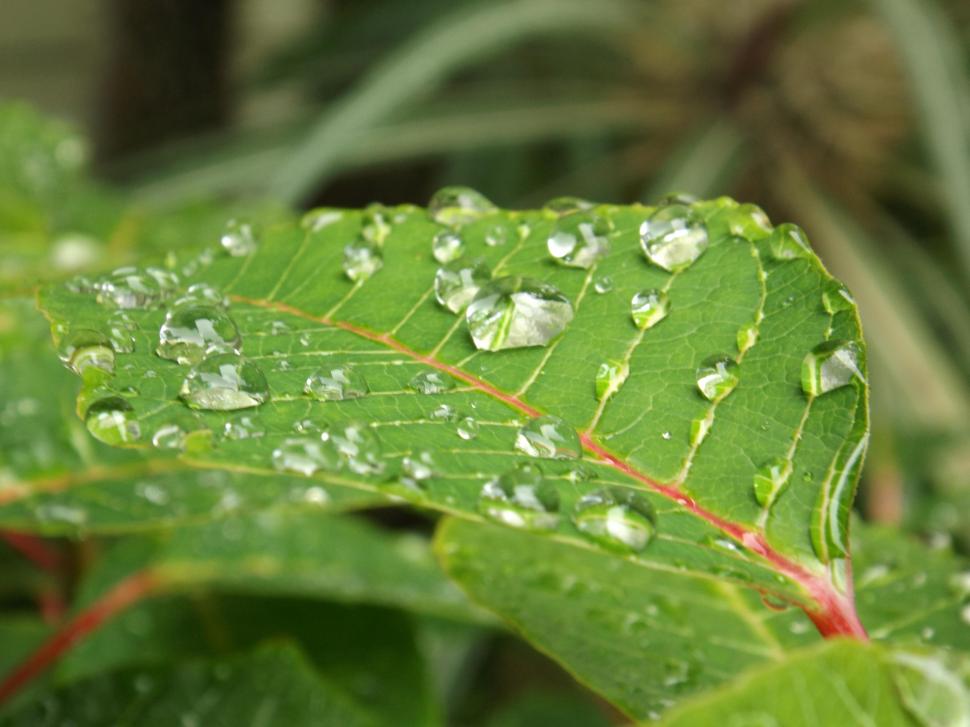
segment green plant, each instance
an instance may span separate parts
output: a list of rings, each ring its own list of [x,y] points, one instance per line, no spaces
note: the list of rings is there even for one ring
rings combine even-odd
[[[10,600],[41,597],[57,623],[2,616],[4,720],[12,724],[137,723],[435,724],[462,687],[461,674],[487,636],[506,624],[629,717],[702,725],[726,711],[740,724],[774,719],[785,724],[957,724],[967,719],[967,564],[891,531],[855,523],[849,548],[850,508],[868,437],[868,372],[856,307],[847,290],[826,273],[797,226],[775,225],[754,205],[673,197],[651,207],[599,205],[564,197],[534,211],[502,211],[471,190],[451,187],[428,205],[312,211],[299,220],[269,209],[227,223],[230,211],[143,213],[141,266],[45,283],[38,294],[61,358],[82,380],[74,416],[74,379],[57,364],[42,322],[14,284],[2,305],[4,422],[0,521],[8,541],[52,574],[5,567]],[[68,181],[24,186],[15,207],[35,209],[43,231]],[[554,709],[533,700],[495,720],[553,719]],[[405,503],[414,507],[406,532],[380,526]],[[66,577],[80,577],[69,615],[57,615]],[[103,229],[125,229],[131,212],[119,205],[102,219]],[[92,244],[101,269],[130,254]],[[56,165],[60,136],[31,151]],[[166,227],[182,245],[151,244]],[[54,549],[37,535],[75,538]]]

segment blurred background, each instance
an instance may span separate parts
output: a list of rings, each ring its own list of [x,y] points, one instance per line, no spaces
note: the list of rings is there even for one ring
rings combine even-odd
[[[70,121],[90,143],[85,158],[95,181],[36,222],[43,234],[5,237],[2,276],[9,283],[42,258],[51,276],[124,258],[123,221],[165,210],[199,209],[212,202],[246,207],[362,206],[371,202],[423,204],[436,188],[453,183],[474,186],[503,207],[531,207],[564,193],[613,202],[650,201],[673,191],[705,196],[728,195],[761,205],[775,222],[798,221],[833,274],[847,282],[861,308],[870,351],[874,434],[858,506],[865,519],[902,525],[934,545],[970,552],[970,8],[963,0],[639,0],[71,0],[5,0],[0,11],[0,98],[28,103],[7,108],[0,126],[0,153],[38,112]],[[152,245],[182,244],[156,227]]]

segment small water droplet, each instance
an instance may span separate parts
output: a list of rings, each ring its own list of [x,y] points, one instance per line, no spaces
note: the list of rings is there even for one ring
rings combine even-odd
[[[347,277],[354,282],[360,282],[368,279],[383,266],[383,258],[379,246],[374,242],[361,238],[356,241],[345,246],[344,250],[343,269]]]
[[[338,401],[362,397],[368,393],[369,388],[365,378],[361,371],[350,364],[339,366],[325,366],[312,373],[306,380],[304,387],[304,393],[315,399],[323,401]]]
[[[812,257],[811,249],[804,231],[797,225],[790,223],[783,223],[775,228],[768,240],[770,252],[774,259],[779,260],[807,259]]]
[[[595,377],[595,391],[597,399],[601,401],[610,397],[617,393],[629,375],[629,365],[622,361],[610,360],[600,364]]]
[[[809,396],[814,397],[847,385],[856,379],[864,381],[860,368],[860,349],[854,342],[835,340],[825,342],[815,347],[804,359],[802,364],[801,379],[803,391]]]
[[[661,435],[664,440],[667,441],[671,440],[672,436],[670,431],[664,431]]]
[[[476,419],[470,416],[465,416],[458,420],[456,427],[456,431],[459,437],[467,441],[475,439],[478,435],[480,427]]]
[[[176,307],[169,311],[159,331],[159,342],[155,353],[162,358],[175,361],[182,365],[199,363],[205,356],[214,353],[239,353],[241,345],[241,338],[236,324],[223,310],[209,306],[196,306],[192,307]]]
[[[233,440],[240,440],[261,438],[265,433],[265,429],[260,423],[249,416],[242,416],[226,421],[223,428],[223,434],[226,439]]]
[[[531,420],[519,429],[515,441],[515,448],[529,456],[556,459],[576,459],[580,457],[582,449],[579,437],[575,429],[558,417],[551,415],[544,415]]]
[[[338,471],[343,466],[344,462],[337,448],[332,442],[319,439],[303,438],[286,438],[272,453],[273,467],[280,472],[289,472],[310,476],[321,470],[333,472]]]
[[[391,231],[391,227],[387,220],[387,210],[381,205],[377,204],[373,204],[364,210],[362,220],[361,236],[363,240],[372,244],[379,250],[383,245]]]
[[[640,243],[644,254],[649,261],[668,272],[676,272],[687,268],[705,251],[709,243],[707,230],[699,216],[690,208],[682,205],[671,205],[658,208],[640,227]]]
[[[547,248],[551,256],[559,263],[566,266],[589,269],[608,253],[610,248],[608,237],[611,230],[611,224],[608,218],[594,213],[586,212],[578,212],[560,217],[556,222],[547,241]]]
[[[543,207],[544,211],[553,216],[559,216],[589,210],[595,206],[593,202],[574,196],[559,196],[546,202]]]
[[[98,292],[96,298],[100,304],[122,309],[139,309],[152,307],[162,299],[162,291],[156,279],[143,271],[133,267],[125,267],[117,269],[96,284]]]
[[[215,287],[206,283],[196,283],[189,286],[183,295],[174,301],[173,306],[178,307],[212,306],[219,308],[228,308],[230,303],[228,297]]]
[[[693,663],[684,659],[676,658],[670,658],[665,661],[662,685],[668,688],[681,687],[690,681],[696,668]]]
[[[430,419],[438,421],[443,421],[454,422],[457,418],[457,412],[451,405],[445,404],[441,404],[431,411],[429,415]]]
[[[328,425],[325,421],[315,419],[311,417],[305,417],[294,422],[292,429],[296,432],[301,434],[314,433],[320,433],[326,430]]]
[[[824,310],[831,315],[833,315],[841,311],[854,309],[855,301],[853,297],[846,286],[835,280],[828,280],[824,285],[822,295],[822,301]]]
[[[547,345],[551,340],[563,332],[573,317],[573,309],[569,300],[555,287],[532,279],[515,276],[497,278],[481,288],[466,310],[466,321],[475,346],[481,350],[495,351],[512,348]]]
[[[454,313],[460,313],[491,278],[491,272],[486,262],[480,258],[472,260],[458,260],[446,264],[437,270],[434,281],[434,290],[437,301]]]
[[[324,488],[319,486],[312,486],[304,489],[299,499],[306,504],[318,507],[328,504],[330,500],[330,496]]]
[[[135,494],[152,504],[158,506],[163,506],[169,503],[170,499],[169,493],[161,487],[151,482],[140,482],[135,485]]]
[[[631,315],[636,326],[642,330],[649,329],[665,318],[669,311],[669,299],[666,292],[655,289],[648,289],[636,293],[631,300]]]
[[[365,475],[379,475],[385,470],[385,464],[381,458],[381,443],[376,434],[364,424],[356,422],[346,422],[324,433],[323,438],[333,443],[349,469],[356,474]]]
[[[275,320],[270,323],[270,333],[276,336],[283,335],[289,332],[291,329],[290,325],[285,321],[281,320]]]
[[[237,257],[247,256],[255,252],[258,245],[257,233],[253,225],[249,222],[233,219],[228,221],[220,238],[220,245],[230,256]]]
[[[120,397],[109,397],[92,403],[88,408],[85,414],[85,424],[89,432],[100,441],[113,446],[134,442],[140,438],[141,432],[139,423],[130,404]]]
[[[447,376],[436,370],[424,370],[415,375],[410,381],[408,385],[409,388],[421,394],[437,394],[450,390],[454,388],[455,382],[451,377]]]
[[[440,263],[448,263],[457,260],[463,256],[465,250],[465,246],[462,237],[458,232],[451,230],[442,230],[435,235],[432,241],[432,253],[434,258]]]
[[[684,192],[673,192],[663,196],[656,202],[657,207],[674,205],[689,206],[699,201],[699,199],[696,195]]]
[[[58,348],[58,356],[66,366],[90,383],[97,383],[104,380],[114,371],[115,353],[108,338],[99,332],[87,329],[77,329],[64,336]]]
[[[530,530],[550,530],[555,528],[559,521],[559,496],[554,486],[545,482],[538,467],[528,464],[521,464],[484,484],[479,497],[479,509],[486,517],[509,526]]]
[[[614,280],[608,275],[604,275],[597,278],[596,279],[593,284],[594,290],[597,294],[605,294],[611,292],[614,288]]]
[[[401,462],[401,474],[397,483],[409,490],[420,490],[425,488],[426,482],[434,475],[434,462],[430,452],[422,451],[412,456],[405,456]]]
[[[308,211],[301,219],[301,226],[305,229],[312,232],[317,232],[343,219],[344,216],[343,211],[329,208],[319,208]]]
[[[743,354],[749,350],[758,341],[759,330],[757,325],[753,322],[741,326],[738,331],[736,337],[736,341],[739,353]]]
[[[247,360],[236,354],[227,353],[210,356],[197,364],[187,373],[180,390],[180,396],[191,408],[213,410],[231,410],[258,406],[269,398],[268,386],[264,375],[255,363]]]
[[[789,479],[792,471],[791,462],[785,458],[776,458],[763,466],[755,473],[753,483],[754,495],[758,503],[763,507],[768,507],[776,500],[778,495]]]
[[[495,211],[495,205],[482,194],[471,188],[460,186],[448,186],[437,191],[432,197],[428,204],[428,212],[436,222],[450,226],[470,223],[485,215]]]
[[[771,234],[773,227],[767,214],[757,205],[746,203],[729,209],[725,212],[728,231],[731,235],[753,241],[759,240]]]
[[[156,430],[152,437],[152,443],[154,447],[161,449],[168,449],[179,450],[183,448],[185,440],[186,433],[179,424],[172,423],[163,425]]]
[[[503,245],[507,242],[509,235],[508,229],[503,224],[494,224],[486,230],[484,240],[486,245],[490,247],[495,247]]]
[[[645,496],[630,489],[617,487],[604,489],[585,495],[577,502],[573,516],[573,522],[577,529],[592,540],[610,548],[638,552],[644,549],[656,536],[656,516],[652,506]]]
[[[700,417],[692,420],[690,429],[689,442],[690,446],[697,447],[703,442],[713,425],[714,417],[713,411],[709,411],[704,417]]]
[[[740,367],[732,357],[725,355],[718,355],[707,358],[696,370],[696,383],[699,390],[706,399],[717,403],[733,391],[739,382],[739,373]]]

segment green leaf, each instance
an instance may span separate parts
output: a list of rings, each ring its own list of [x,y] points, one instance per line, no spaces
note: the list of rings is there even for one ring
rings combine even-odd
[[[762,607],[758,594],[704,574],[645,568],[645,564],[616,558],[525,533],[510,534],[499,528],[450,518],[440,526],[435,547],[448,574],[476,601],[505,619],[532,644],[558,661],[579,680],[637,719],[657,714],[687,698],[732,680],[741,669],[784,663],[792,651],[818,639],[804,613],[769,599],[772,609]],[[945,553],[935,552],[888,530],[857,527],[853,540],[853,556],[858,575],[856,601],[873,640],[922,648],[928,645],[944,645],[970,652],[970,634],[963,612],[970,597],[967,563]]]
[[[309,492],[305,481],[291,477],[269,478],[232,472],[198,472],[162,449],[146,453],[115,449],[93,439],[71,412],[78,382],[56,359],[49,340],[49,328],[27,300],[9,299],[0,303],[0,423],[0,527],[51,534],[114,533],[191,523],[269,507],[348,509],[375,503],[375,497],[341,487]]]
[[[229,293],[245,359],[210,357],[197,372],[155,355],[165,305],[128,310],[136,328],[134,353],[115,353],[112,376],[89,375],[79,405],[101,436],[139,447],[172,421],[189,421],[192,430],[222,432],[228,419],[250,414],[266,433],[261,439],[219,439],[182,455],[199,466],[254,473],[299,469],[323,483],[358,487],[473,518],[488,516],[550,529],[552,536],[590,546],[605,539],[639,552],[622,554],[655,567],[707,574],[794,600],[816,615],[823,630],[859,632],[849,599],[845,553],[849,509],[867,438],[867,390],[856,307],[842,295],[791,225],[770,236],[761,210],[721,199],[687,208],[599,207],[597,213],[613,250],[589,270],[555,265],[546,248],[555,224],[567,229],[579,219],[545,211],[509,212],[443,208],[438,219],[455,224],[471,257],[481,255],[495,276],[513,274],[544,281],[560,290],[576,313],[563,335],[540,346],[493,352],[477,350],[463,321],[434,300],[431,240],[446,229],[417,208],[311,212],[304,225],[268,228],[252,254],[235,257],[211,252],[176,262],[185,284],[205,282]],[[645,261],[637,230],[653,214],[686,220],[711,243],[692,265],[673,274]],[[90,293],[54,286],[41,294],[59,338],[79,329],[103,330],[111,312]],[[494,501],[497,476],[536,478],[536,470],[513,469],[527,463],[540,466],[545,485],[559,496],[524,501],[518,514]],[[665,289],[670,314],[641,331],[631,317],[631,299],[639,290]],[[811,350],[828,341],[850,365],[838,376],[802,382]],[[208,388],[206,368],[231,363],[244,378],[243,392]],[[539,427],[547,414],[564,440],[558,459],[533,458],[545,447]],[[608,399],[596,400],[596,377],[605,362],[618,362]],[[624,528],[603,531],[604,498],[617,500],[616,513],[629,515]],[[294,425],[309,415],[330,424],[324,433],[294,438]],[[783,473],[767,495],[754,484],[778,458]],[[253,405],[268,397],[268,402],[241,414],[186,407],[179,392],[197,407]],[[512,343],[525,327],[497,330]],[[581,498],[608,486],[598,505]],[[345,255],[356,283],[342,271]],[[464,192],[456,205],[475,201]]]
[[[957,674],[943,673],[943,657],[886,652],[880,648],[842,640],[836,640],[792,655],[786,662],[749,673],[730,685],[675,710],[662,724],[687,726],[721,723],[732,725],[782,724],[793,727],[812,727],[820,724],[898,726],[964,724],[970,717],[970,704],[965,686]]]
[[[110,725],[168,726],[174,723],[236,726],[273,724],[302,725],[366,725],[374,723],[367,712],[314,673],[304,656],[291,645],[265,646],[249,656],[182,664],[169,668],[140,669],[94,677],[68,686],[23,709],[5,721],[4,725],[61,725],[68,722],[80,726]]]

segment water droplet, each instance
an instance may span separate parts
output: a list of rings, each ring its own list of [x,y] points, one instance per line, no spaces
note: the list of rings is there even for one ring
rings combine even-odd
[[[125,312],[119,311],[110,316],[107,323],[108,327],[108,337],[111,346],[116,353],[132,353],[135,349],[135,340],[134,333],[137,329],[137,326]]]
[[[461,439],[468,441],[475,439],[478,435],[480,427],[476,419],[470,416],[465,416],[458,420],[456,427],[456,432]]]
[[[89,406],[85,414],[85,423],[88,430],[96,439],[107,444],[116,446],[133,442],[139,439],[141,433],[140,426],[130,404],[120,397],[109,397],[95,402]]]
[[[330,496],[324,488],[319,486],[312,486],[304,489],[299,499],[306,504],[318,507],[328,504],[330,500]]]
[[[317,232],[343,219],[344,216],[343,211],[329,208],[318,208],[311,210],[304,214],[301,220],[301,226],[305,229],[312,232]]]
[[[636,326],[642,330],[649,329],[665,318],[669,311],[669,300],[666,292],[654,288],[636,293],[631,300],[631,314]]]
[[[491,351],[530,346],[544,346],[564,330],[573,317],[572,304],[556,287],[532,279],[515,276],[497,278],[481,288],[466,310],[466,319],[469,331],[477,348]]]
[[[854,342],[834,340],[825,342],[815,347],[804,359],[802,364],[801,379],[803,391],[809,396],[817,396],[847,385],[855,379],[864,381],[860,368],[860,350]]]
[[[251,223],[233,219],[228,221],[220,238],[221,247],[231,256],[238,257],[250,255],[256,250],[258,243],[256,231]]]
[[[656,206],[660,207],[665,206],[677,205],[686,206],[692,205],[699,201],[697,196],[686,192],[673,192],[663,196],[657,201]]]
[[[235,354],[226,353],[210,356],[194,366],[187,374],[180,389],[180,396],[191,408],[213,410],[232,410],[257,406],[269,399],[268,386],[264,375],[257,365]]]
[[[670,441],[672,437],[672,435],[670,431],[664,431],[661,435],[664,440],[666,441]]]
[[[317,370],[307,378],[304,387],[304,393],[318,400],[325,401],[338,401],[362,397],[368,393],[369,387],[363,374],[353,366],[348,364],[340,366],[327,366]]]
[[[855,305],[855,301],[853,297],[846,286],[835,280],[827,280],[823,288],[822,301],[824,310],[831,315],[844,310],[851,310]]]
[[[270,325],[270,330],[271,334],[276,336],[283,335],[289,332],[291,329],[290,325],[285,321],[281,320],[273,320]]]
[[[177,290],[180,284],[178,276],[175,272],[157,267],[149,267],[144,271],[148,276],[155,280],[161,292],[161,297],[164,299],[170,298]]]
[[[611,292],[614,287],[614,282],[612,278],[606,274],[597,278],[593,283],[594,291],[598,294],[605,294]]]
[[[609,252],[609,243],[608,236],[611,230],[611,224],[608,218],[593,213],[578,212],[563,216],[557,220],[547,241],[547,248],[554,259],[562,265],[586,269],[590,268]]]
[[[228,297],[216,288],[206,283],[196,283],[189,286],[184,295],[175,300],[173,304],[176,307],[211,306],[222,308],[228,308],[230,303]]]
[[[170,499],[169,493],[161,487],[150,482],[140,482],[135,485],[135,491],[137,495],[153,505],[159,506],[163,506],[169,503]]]
[[[677,687],[681,687],[690,681],[696,668],[692,662],[683,659],[675,658],[670,658],[665,661],[664,668],[663,685],[668,688]]]
[[[445,404],[441,404],[431,411],[429,416],[431,420],[454,422],[457,418],[457,412],[451,405]]]
[[[365,281],[383,267],[383,259],[379,246],[373,242],[362,238],[344,247],[343,269],[348,278],[355,282]]]
[[[812,254],[811,249],[804,231],[797,225],[790,223],[783,223],[774,229],[768,240],[769,248],[772,255],[776,260],[791,260],[801,258],[811,258]]]
[[[574,196],[559,196],[546,202],[543,207],[544,211],[555,216],[559,216],[592,209],[595,206],[593,202]]]
[[[436,394],[444,392],[454,388],[455,383],[453,379],[435,370],[426,370],[418,373],[411,379],[408,385],[409,388],[421,394]]]
[[[387,220],[386,214],[387,210],[382,205],[374,204],[364,210],[362,221],[361,235],[364,241],[371,243],[379,249],[383,246],[384,242],[391,232],[391,227]]]
[[[481,491],[479,499],[479,509],[486,517],[509,526],[530,530],[550,530],[555,528],[559,521],[559,497],[555,487],[544,481],[541,471],[535,465],[522,464],[485,483]]]
[[[626,380],[629,374],[629,365],[622,361],[610,360],[601,363],[597,371],[595,381],[595,389],[597,400],[603,400],[615,395]]]
[[[740,327],[737,333],[736,340],[739,353],[744,354],[757,342],[759,333],[758,327],[755,323],[751,322]]]
[[[169,360],[174,360],[181,365],[198,363],[206,356],[213,353],[240,352],[241,339],[237,326],[227,313],[217,308],[206,306],[177,307],[169,311],[159,331],[159,343],[156,349],[157,356]]]
[[[434,258],[440,263],[448,263],[457,260],[463,256],[465,249],[463,240],[459,233],[451,230],[442,230],[435,235],[432,241],[432,253]]]
[[[791,462],[785,458],[776,458],[759,469],[754,476],[753,487],[756,500],[763,507],[768,507],[774,502],[781,490],[788,481],[792,471]]]
[[[328,425],[325,421],[315,419],[311,417],[308,417],[295,421],[292,428],[295,432],[303,434],[310,433],[320,433],[326,430]]]
[[[332,442],[319,439],[301,438],[287,438],[272,453],[273,467],[280,472],[288,472],[311,476],[320,470],[331,471],[338,471],[343,465],[343,461],[338,450]]]
[[[152,307],[162,299],[162,291],[157,281],[145,272],[133,267],[123,267],[115,270],[107,277],[97,283],[97,301],[102,304],[122,309],[135,309]]]
[[[62,338],[58,350],[59,359],[68,367],[87,381],[94,383],[102,381],[114,371],[115,353],[108,338],[99,332],[87,329],[78,329],[71,332]]]
[[[182,449],[185,441],[186,433],[179,424],[165,424],[158,428],[153,435],[151,440],[154,447],[161,449]]]
[[[656,536],[656,516],[652,506],[645,496],[630,489],[617,487],[600,490],[583,496],[577,503],[573,516],[573,523],[579,531],[596,542],[611,548],[637,552],[643,550]]]
[[[434,475],[434,463],[431,454],[426,451],[421,451],[412,456],[405,456],[401,462],[402,473],[399,479],[399,483],[409,490],[423,489],[426,482]]]
[[[713,411],[709,411],[704,417],[700,417],[692,420],[690,429],[689,442],[690,446],[697,447],[703,442],[710,430],[713,424],[714,419],[714,415]]]
[[[495,247],[503,245],[507,242],[509,235],[508,229],[503,224],[497,224],[490,227],[486,230],[484,240],[486,245],[490,247]]]
[[[355,422],[346,422],[323,434],[323,439],[331,441],[349,469],[356,474],[365,475],[379,475],[385,470],[385,464],[381,458],[381,444],[376,434],[364,424]]]
[[[459,260],[446,264],[437,270],[434,281],[434,290],[437,301],[454,313],[460,313],[476,295],[482,287],[488,283],[491,277],[491,272],[486,262],[480,258],[466,261]]]
[[[732,392],[739,382],[739,373],[740,367],[732,357],[725,355],[718,355],[707,358],[696,370],[696,383],[699,390],[706,399],[717,403]]]
[[[496,210],[495,205],[482,194],[471,188],[459,186],[449,186],[441,189],[434,194],[428,204],[428,212],[436,222],[450,226],[470,223],[487,214]]]
[[[555,459],[575,459],[580,457],[582,449],[579,437],[575,429],[558,417],[551,415],[544,415],[531,420],[519,429],[515,442],[515,448],[530,456]]]
[[[688,207],[680,205],[671,205],[659,208],[646,220],[641,224],[640,231],[641,248],[649,261],[667,271],[676,272],[687,268],[705,251],[709,243],[707,230],[699,216]]]
[[[240,440],[261,438],[265,433],[263,426],[249,416],[240,416],[240,417],[226,421],[223,428],[223,433],[225,438],[231,440]]]
[[[754,241],[764,238],[771,234],[773,227],[767,215],[759,206],[746,203],[730,209],[725,212],[728,232],[734,236]]]

